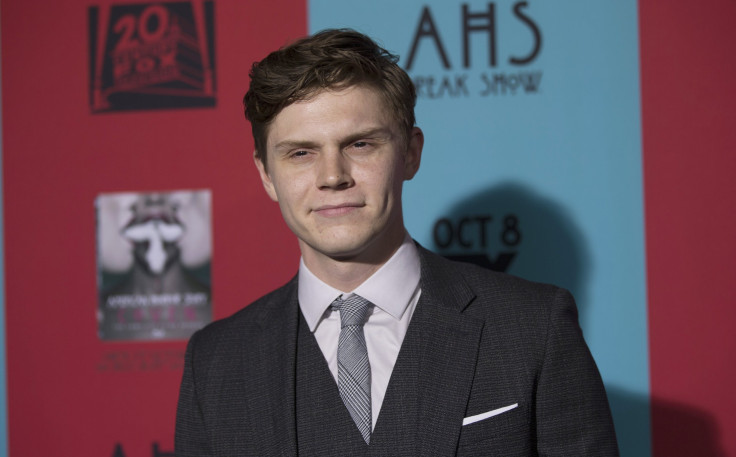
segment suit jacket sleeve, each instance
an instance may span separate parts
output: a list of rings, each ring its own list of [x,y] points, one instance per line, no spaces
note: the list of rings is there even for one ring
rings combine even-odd
[[[203,414],[199,404],[194,374],[194,355],[197,333],[191,337],[186,349],[184,370],[180,390],[177,411],[175,437],[175,456],[180,457],[206,457],[214,455],[209,447]]]
[[[579,456],[619,456],[612,419],[601,377],[585,342],[578,321],[577,311],[573,298],[566,290],[558,289],[550,312],[544,357],[536,388],[536,404],[537,450],[540,455]]]

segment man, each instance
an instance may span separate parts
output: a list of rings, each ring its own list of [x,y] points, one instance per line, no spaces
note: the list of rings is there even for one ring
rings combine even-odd
[[[365,36],[349,30],[327,30],[276,51],[252,67],[250,88],[244,101],[255,139],[255,161],[267,194],[278,203],[285,221],[298,239],[302,257],[296,278],[232,316],[195,333],[188,346],[177,417],[176,448],[177,456],[281,456],[304,455],[446,456],[618,455],[613,427],[602,382],[578,326],[575,304],[567,291],[440,258],[415,244],[404,229],[401,199],[403,181],[411,179],[419,169],[424,135],[414,124],[415,93],[410,79],[390,55]]]

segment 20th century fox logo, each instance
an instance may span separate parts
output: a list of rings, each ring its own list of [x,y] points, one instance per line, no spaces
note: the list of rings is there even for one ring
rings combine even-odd
[[[90,104],[93,112],[168,108],[213,107],[216,100],[214,49],[214,7],[212,1],[192,0],[190,1],[124,4],[89,7],[88,11],[90,44],[89,49],[90,73]]]

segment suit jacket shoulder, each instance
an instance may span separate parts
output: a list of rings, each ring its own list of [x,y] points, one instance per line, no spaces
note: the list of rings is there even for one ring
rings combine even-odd
[[[618,454],[611,416],[601,378],[578,325],[577,310],[571,293],[558,287],[529,281],[503,273],[494,272],[477,266],[448,260],[420,248],[422,263],[422,297],[430,307],[448,308],[459,314],[458,321],[475,321],[480,327],[472,384],[464,414],[469,417],[515,405],[506,413],[462,427],[458,447],[458,455],[580,455],[613,456]]]
[[[420,247],[422,259],[422,293],[442,302],[447,306],[453,307],[465,316],[478,319],[493,325],[497,332],[502,330],[511,332],[508,336],[511,341],[529,350],[545,342],[551,323],[559,317],[563,317],[579,330],[577,323],[577,310],[573,298],[569,292],[556,286],[527,280],[508,274],[489,270],[472,264],[448,260]],[[517,341],[521,336],[527,341]]]

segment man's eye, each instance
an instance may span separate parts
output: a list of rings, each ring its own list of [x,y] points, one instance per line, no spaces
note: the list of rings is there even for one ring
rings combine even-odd
[[[369,145],[367,144],[369,143],[362,141],[361,141],[354,143],[354,145],[353,146],[357,148],[363,148]]]
[[[307,151],[303,150],[298,150],[292,154],[292,156],[297,157],[302,157],[307,155],[308,153]]]

